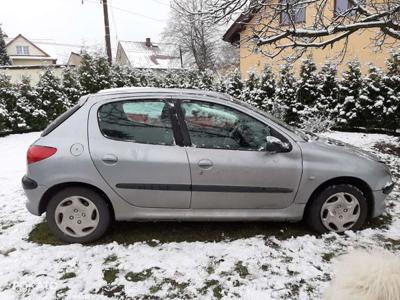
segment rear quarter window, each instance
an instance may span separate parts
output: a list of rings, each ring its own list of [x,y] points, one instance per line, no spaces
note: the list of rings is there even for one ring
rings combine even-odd
[[[79,105],[79,104],[69,109],[62,114],[58,117],[45,128],[41,135],[43,137],[47,135],[59,126],[75,113],[75,112],[79,110],[79,108],[83,105]]]

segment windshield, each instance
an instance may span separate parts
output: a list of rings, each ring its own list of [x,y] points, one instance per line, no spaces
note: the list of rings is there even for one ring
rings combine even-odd
[[[314,134],[309,132],[304,131],[300,129],[289,125],[283,121],[266,112],[251,105],[245,102],[232,98],[234,102],[249,109],[258,113],[264,116],[269,119],[275,123],[276,123],[287,130],[295,134],[300,136],[302,138],[307,141],[310,140],[310,136],[314,136]]]

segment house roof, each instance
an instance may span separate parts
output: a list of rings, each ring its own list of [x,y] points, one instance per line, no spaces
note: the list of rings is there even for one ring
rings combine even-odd
[[[17,36],[7,42],[6,47],[7,47],[13,43],[16,39],[21,38],[23,39],[35,48],[42,53],[43,53],[43,56],[48,57],[50,57],[50,55],[45,52],[45,51],[40,48],[35,44],[21,34],[18,34]]]
[[[149,46],[146,45],[146,42],[124,41],[119,41],[119,50],[123,50],[132,67],[137,68],[165,69],[177,69],[182,68],[179,46],[174,44],[166,43],[153,43]]]
[[[263,6],[262,4],[257,4],[259,5],[256,5],[252,8],[241,14],[231,25],[228,29],[223,36],[223,40],[232,44],[238,43],[240,39],[240,33],[244,28],[247,23],[254,17]],[[262,3],[265,1],[261,2]]]

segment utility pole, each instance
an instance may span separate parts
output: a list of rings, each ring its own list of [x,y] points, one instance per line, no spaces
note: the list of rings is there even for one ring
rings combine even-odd
[[[108,58],[108,61],[111,66],[112,63],[112,53],[111,49],[110,30],[108,12],[108,5],[107,0],[102,0],[103,6],[104,20],[105,32],[105,36],[106,50]]]

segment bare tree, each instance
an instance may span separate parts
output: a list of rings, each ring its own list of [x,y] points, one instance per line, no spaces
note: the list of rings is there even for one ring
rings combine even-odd
[[[236,22],[251,28],[252,33],[241,40],[241,42],[246,42],[257,51],[271,58],[276,57],[288,48],[296,50],[296,56],[299,57],[311,48],[325,48],[341,42],[342,52],[345,53],[349,37],[364,30],[373,30],[375,33],[371,42],[377,47],[400,45],[400,0],[257,0],[204,0],[208,9],[202,10],[191,10],[184,7],[177,1],[174,2],[175,9],[198,17],[200,16],[213,22],[227,22],[233,19],[239,12],[241,13]],[[306,22],[305,13],[309,8],[312,12],[311,21]]]
[[[221,25],[214,22],[209,18],[204,17],[202,14],[191,12],[201,12],[209,9],[207,6],[207,0],[176,0],[176,6],[173,7],[169,21],[163,33],[163,38],[179,45],[188,63],[196,65],[199,70],[212,69],[218,68],[226,61],[220,57],[220,49],[223,47],[221,39],[222,34]],[[233,48],[225,45],[225,48]]]

